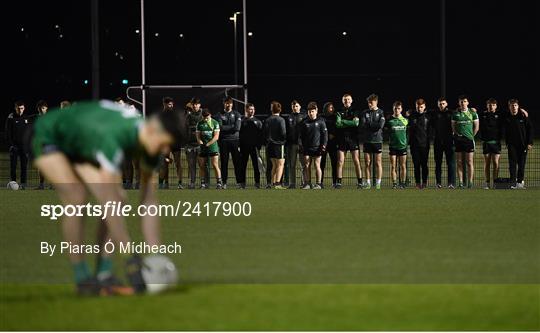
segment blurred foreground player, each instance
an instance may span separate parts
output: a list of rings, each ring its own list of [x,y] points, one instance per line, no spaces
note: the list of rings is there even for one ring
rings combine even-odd
[[[164,112],[143,120],[134,111],[109,101],[83,102],[71,107],[68,113],[58,110],[54,110],[39,118],[35,125],[32,146],[36,166],[49,182],[53,183],[63,205],[77,205],[86,204],[89,194],[93,195],[101,205],[111,202],[122,202],[126,195],[121,182],[121,166],[125,155],[140,158],[141,170],[141,205],[152,205],[157,203],[151,180],[153,169],[157,166],[160,154],[174,143],[174,139],[183,135],[176,118],[178,113]],[[91,274],[83,254],[73,252],[69,256],[73,267],[78,293],[84,295],[113,294],[119,291],[111,288],[117,287],[104,281],[100,281]],[[108,234],[118,249],[118,244],[130,242],[130,237],[123,217],[108,215],[106,222],[100,224],[100,235]],[[75,246],[85,245],[82,217],[76,216],[63,216],[62,229],[64,240]],[[125,261],[128,281],[132,287],[131,292],[142,292],[146,289],[141,273],[141,258],[136,255],[126,255]],[[143,216],[142,221],[142,232],[148,245],[160,245],[158,217]],[[120,293],[130,293],[124,288]]]

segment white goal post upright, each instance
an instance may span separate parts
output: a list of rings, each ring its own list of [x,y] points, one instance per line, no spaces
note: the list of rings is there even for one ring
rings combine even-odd
[[[126,97],[131,100],[141,105],[143,117],[146,117],[147,111],[146,98],[147,100],[146,91],[148,89],[178,89],[207,88],[223,88],[227,93],[227,89],[232,89],[243,88],[244,92],[244,97],[243,101],[235,100],[244,104],[247,104],[248,99],[247,82],[247,19],[246,4],[247,0],[243,0],[243,9],[242,14],[243,30],[243,85],[147,85],[146,80],[146,68],[145,45],[145,13],[144,0],[141,0],[140,15],[141,23],[140,33],[141,41],[141,86],[131,86],[126,89]],[[139,101],[131,97],[129,93],[131,89],[137,89],[141,90],[142,100]]]

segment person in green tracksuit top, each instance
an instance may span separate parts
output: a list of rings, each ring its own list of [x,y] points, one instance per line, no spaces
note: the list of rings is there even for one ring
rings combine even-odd
[[[360,163],[358,133],[358,129],[360,122],[360,113],[352,108],[352,104],[353,100],[351,94],[346,94],[342,97],[343,109],[336,111],[336,138],[338,147],[337,178],[335,188],[339,190],[342,186],[343,168],[346,152],[350,150],[357,177],[357,188],[362,188],[362,171]]]
[[[466,164],[468,171],[468,187],[472,188],[473,184],[474,170],[474,157],[475,143],[474,138],[479,129],[479,118],[476,109],[468,107],[469,103],[468,98],[462,95],[458,98],[459,103],[459,107],[452,116],[452,122],[451,122],[455,145],[455,150],[457,157],[457,170],[459,182],[459,188],[464,188],[464,181],[463,176],[465,164]]]
[[[402,114],[402,101],[396,101],[393,105],[393,113],[386,122],[385,126],[389,131],[389,150],[391,169],[391,175],[393,184],[392,189],[405,188],[406,182],[406,165],[408,140],[407,131],[408,121]],[[400,183],[397,182],[397,165],[398,161],[400,168]]]
[[[206,163],[209,160],[214,170],[217,183],[217,189],[223,189],[223,183],[221,177],[221,172],[219,164],[219,147],[218,142],[220,131],[219,122],[212,118],[209,110],[206,109],[202,111],[202,120],[197,124],[196,131],[196,138],[200,146],[199,159],[198,158],[201,178],[201,189],[206,189],[209,187],[206,183],[207,173],[208,171]]]

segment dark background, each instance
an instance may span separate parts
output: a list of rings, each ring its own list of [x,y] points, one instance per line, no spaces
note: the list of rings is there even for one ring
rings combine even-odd
[[[394,100],[401,100],[410,108],[417,97],[424,97],[432,108],[441,94],[440,77],[440,2],[390,1],[355,2],[336,0],[319,4],[309,1],[248,1],[248,30],[254,34],[248,38],[249,98],[256,104],[258,113],[267,113],[270,100],[281,101],[286,111],[291,99],[298,99],[305,106],[309,100],[338,102],[345,91],[352,93],[358,107],[365,107],[364,98],[372,92],[379,94],[381,107],[389,111]],[[455,107],[457,96],[464,93],[469,95],[472,106],[482,109],[487,98],[495,97],[503,108],[509,98],[517,97],[535,121],[540,105],[538,94],[539,64],[539,6],[536,1],[522,0],[491,2],[447,0],[447,99]],[[45,99],[54,107],[63,99],[74,100],[91,98],[91,82],[84,84],[84,80],[91,80],[91,43],[90,0],[37,2],[21,0],[11,4],[7,13],[8,35],[3,52],[7,59],[3,88],[2,123],[12,109],[14,101],[21,99],[27,103],[27,110],[34,112],[36,100]],[[229,19],[233,12],[242,10],[241,0],[223,1],[200,0],[196,1],[146,1],[147,84],[234,84],[233,24]],[[139,0],[100,1],[101,98],[114,98],[125,94],[126,86],[121,81],[126,78],[131,86],[140,84],[140,35],[134,31],[140,29]],[[239,79],[241,83],[241,15],[238,26]]]

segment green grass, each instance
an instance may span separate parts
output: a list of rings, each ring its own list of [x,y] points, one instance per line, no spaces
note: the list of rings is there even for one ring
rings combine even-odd
[[[39,216],[39,205],[58,202],[53,191],[0,192],[2,214],[0,221],[0,330],[540,330],[540,252],[539,191],[429,190],[410,190],[401,191],[386,190],[378,191],[270,191],[266,190],[188,191],[159,191],[161,202],[174,203],[178,200],[197,201],[251,201],[254,214],[248,218],[212,217],[162,218],[164,244],[176,241],[182,244],[183,254],[170,256],[180,269],[181,284],[163,295],[122,298],[79,298],[74,295],[69,264],[65,255],[45,256],[39,254],[39,241],[59,242],[60,238],[59,224]],[[131,217],[127,222],[136,241],[141,239],[139,223]],[[90,242],[96,223],[91,220],[86,223]],[[130,197],[135,204],[137,194],[130,191]]]

